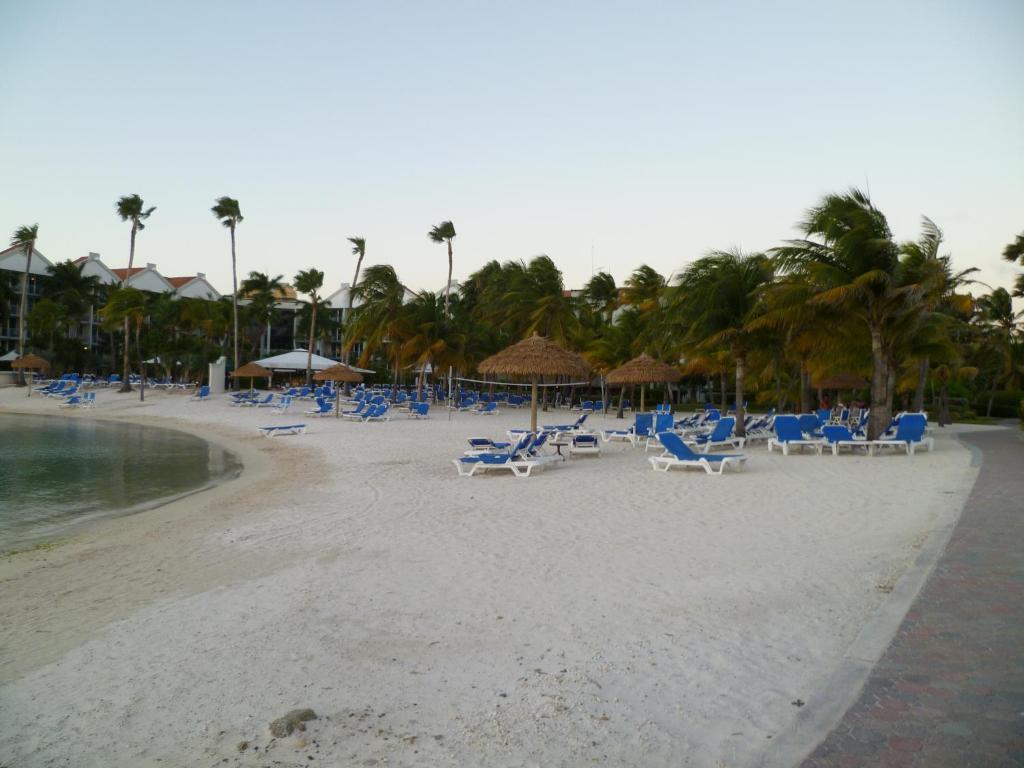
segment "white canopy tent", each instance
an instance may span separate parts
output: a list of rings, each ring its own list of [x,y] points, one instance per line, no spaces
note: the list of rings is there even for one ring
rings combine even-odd
[[[19,357],[17,350],[14,349],[0,357],[0,362],[12,362]]]
[[[275,371],[305,371],[307,367],[308,350],[296,349],[290,352],[254,361],[256,364]],[[317,372],[338,364],[338,361],[313,353],[311,360],[311,369]],[[375,371],[349,366],[354,370],[360,373],[371,373]]]

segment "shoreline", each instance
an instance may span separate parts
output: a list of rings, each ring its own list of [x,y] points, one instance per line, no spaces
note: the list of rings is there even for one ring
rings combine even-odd
[[[223,439],[209,439],[201,437],[196,431],[144,422],[137,418],[120,419],[114,418],[93,418],[93,413],[79,418],[104,423],[121,423],[180,432],[198,438],[222,451],[234,465],[231,469],[211,478],[205,483],[184,491],[146,500],[131,506],[109,511],[93,510],[79,517],[70,519],[61,524],[59,531],[31,536],[28,540],[14,547],[0,551],[1,558],[41,549],[49,550],[66,542],[87,531],[92,525],[101,521],[129,517],[162,507],[214,489],[224,484],[240,478],[245,471],[245,465],[238,453],[237,448],[227,446]],[[0,409],[0,415],[60,420],[64,413],[48,414],[10,409]]]
[[[118,603],[94,615],[92,621],[76,624],[74,632],[54,640],[55,629],[39,629],[40,624],[52,625],[52,618],[23,623],[16,618],[38,600],[47,603],[47,594],[72,595],[76,591],[63,583],[63,573],[80,563],[98,557],[115,557],[114,552],[125,553],[135,561],[144,560],[132,551],[141,544],[143,548],[174,527],[181,538],[188,539],[246,513],[229,504],[234,496],[246,486],[272,494],[290,487],[286,476],[271,483],[266,477],[273,460],[267,453],[271,446],[264,446],[239,431],[208,427],[183,419],[152,414],[116,413],[45,413],[4,403],[0,412],[15,415],[65,417],[170,429],[193,435],[232,454],[241,466],[237,473],[211,485],[165,499],[128,514],[106,515],[83,521],[66,534],[26,548],[0,554],[0,584],[10,589],[13,582],[32,582],[20,599],[7,607],[8,622],[0,631],[0,646],[12,649],[0,666],[0,684],[6,683],[31,669],[50,662],[75,645],[101,633],[104,627],[171,593],[202,591],[222,585],[223,570],[205,579],[181,573],[176,578],[166,562],[157,569],[167,575],[162,586],[135,587],[123,584]],[[38,630],[48,635],[41,647],[31,636]],[[27,645],[32,648],[31,659],[24,659],[17,650]],[[56,601],[51,608],[54,617],[60,614]]]

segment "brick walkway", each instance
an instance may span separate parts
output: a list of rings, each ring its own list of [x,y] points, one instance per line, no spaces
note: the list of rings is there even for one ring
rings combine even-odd
[[[931,768],[1024,766],[1024,445],[1015,429],[970,433],[962,439],[984,452],[980,474],[948,546],[903,621],[895,638],[869,677],[860,696],[833,731],[803,764],[803,768],[851,768],[863,766]]]

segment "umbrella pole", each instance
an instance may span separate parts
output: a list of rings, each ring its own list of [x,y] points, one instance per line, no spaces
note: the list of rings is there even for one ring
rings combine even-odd
[[[337,390],[337,386],[335,382],[334,386],[335,392],[335,415],[336,419],[340,417],[340,394]]]
[[[645,391],[646,385],[643,383],[640,384],[641,392],[640,412],[644,412],[645,408],[644,404],[645,396]]]
[[[535,374],[532,378],[531,426],[531,431],[535,433],[537,429],[538,397],[538,378]]]

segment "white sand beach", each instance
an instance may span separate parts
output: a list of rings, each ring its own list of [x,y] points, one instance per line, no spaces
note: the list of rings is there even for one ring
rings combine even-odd
[[[772,739],[792,726],[801,706],[813,707],[865,622],[880,608],[930,532],[956,519],[978,471],[953,431],[937,429],[934,453],[871,457],[768,454],[762,443],[749,447],[746,471],[718,477],[696,472],[652,473],[643,451],[611,444],[600,457],[578,457],[525,479],[498,474],[461,479],[451,464],[470,435],[498,436],[528,424],[529,411],[506,410],[492,418],[434,410],[431,420],[369,424],[309,418],[307,435],[264,440],[255,426],[304,420],[154,391],[146,401],[102,390],[95,412],[61,413],[64,418],[115,418],[180,428],[232,447],[247,466],[239,480],[151,511],[94,523],[56,547],[0,558],[0,764],[7,766],[579,766],[758,766]],[[304,733],[274,740],[267,723],[301,706],[319,714]],[[55,403],[0,389],[0,411],[58,412]],[[564,410],[541,421],[564,422]]]

